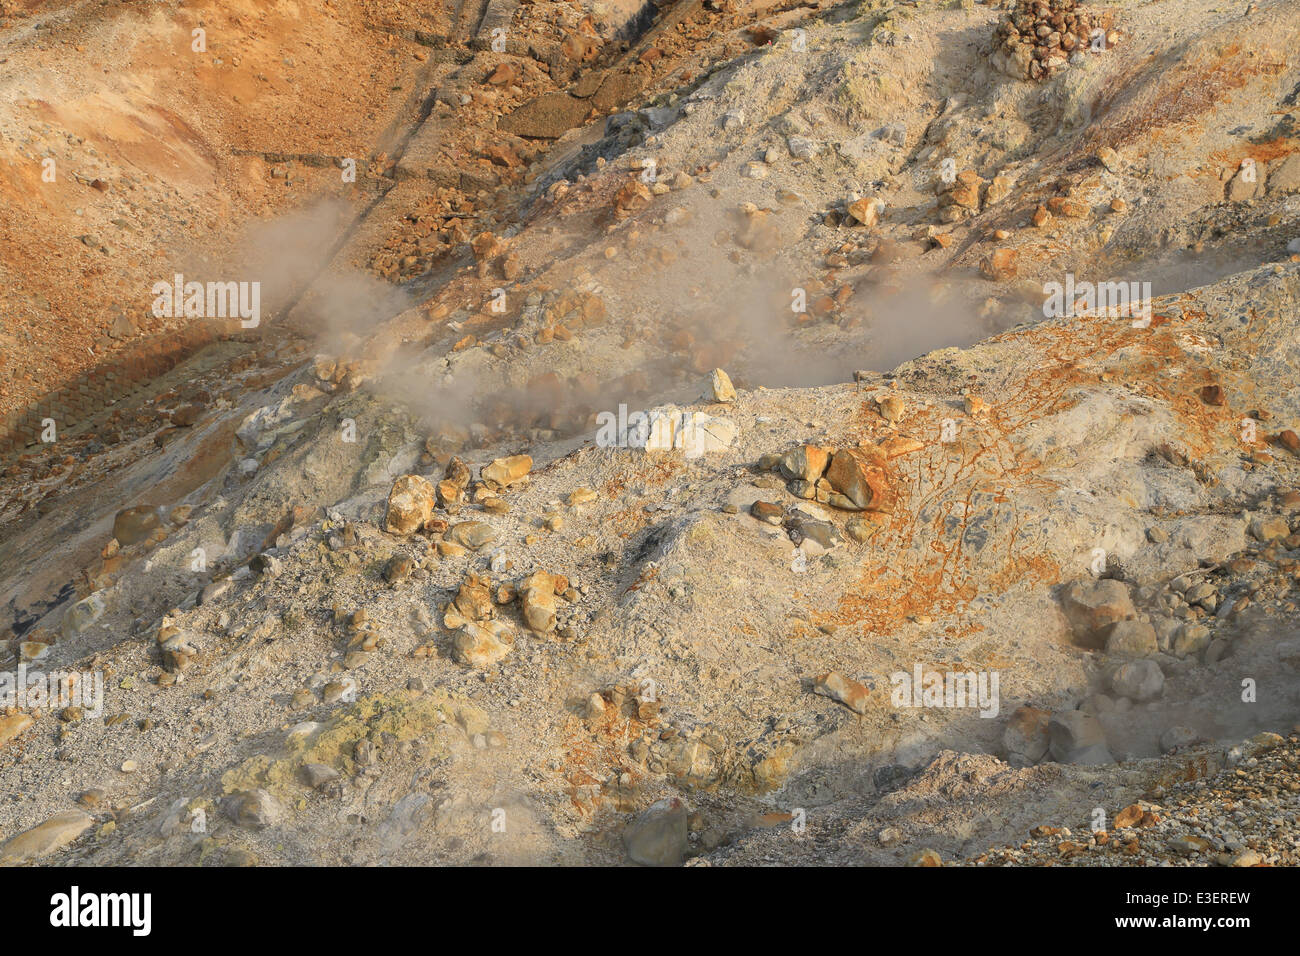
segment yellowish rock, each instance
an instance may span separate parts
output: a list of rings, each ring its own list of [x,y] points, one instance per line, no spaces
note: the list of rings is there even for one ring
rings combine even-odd
[[[574,490],[568,497],[568,504],[571,506],[577,506],[591,502],[596,500],[598,496],[595,490],[585,486]]]
[[[901,396],[891,393],[877,400],[880,415],[891,425],[895,425],[903,416],[905,409],[905,403]]]
[[[5,717],[0,717],[0,747],[14,739],[34,723],[34,719],[28,714],[20,713]]]
[[[54,815],[42,823],[12,838],[0,848],[0,864],[25,862],[46,856],[69,844],[93,824],[93,818],[82,810],[68,810]]]
[[[714,401],[724,403],[730,403],[736,400],[737,394],[733,384],[727,373],[722,368],[715,368],[711,374],[711,388]]]
[[[503,458],[496,459],[482,469],[481,475],[484,480],[495,482],[503,487],[508,486],[524,478],[530,471],[534,460],[528,455],[516,455]]]

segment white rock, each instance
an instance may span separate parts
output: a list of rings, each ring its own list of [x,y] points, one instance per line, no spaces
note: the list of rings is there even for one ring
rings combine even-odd
[[[676,406],[660,406],[647,412],[648,427],[629,432],[628,441],[629,447],[640,448],[648,452],[675,450],[683,450],[687,459],[694,459],[708,453],[725,449],[734,442],[738,434],[738,428],[732,420],[708,415],[703,412],[684,412]]]
[[[787,138],[787,147],[792,157],[801,160],[808,160],[813,158],[821,152],[822,146],[815,141],[806,137],[794,135]]]
[[[727,449],[735,440],[739,430],[732,420],[708,415],[702,412],[693,412],[683,418],[677,434],[674,439],[674,447],[683,450],[687,459],[697,458],[707,453]]]

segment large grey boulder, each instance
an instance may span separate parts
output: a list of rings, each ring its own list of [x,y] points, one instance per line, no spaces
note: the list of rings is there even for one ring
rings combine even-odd
[[[1056,713],[1049,722],[1048,727],[1050,753],[1056,762],[1086,765],[1098,765],[1114,763],[1114,759],[1107,746],[1104,729],[1096,717],[1083,711],[1074,710]]]
[[[1099,649],[1105,645],[1111,627],[1119,622],[1135,618],[1137,614],[1127,587],[1122,581],[1111,579],[1085,580],[1074,581],[1061,591],[1061,607],[1070,625],[1075,643],[1086,648]]]
[[[1154,699],[1162,694],[1165,677],[1158,664],[1151,660],[1136,660],[1124,664],[1113,673],[1111,683],[1112,689],[1121,696],[1139,702]]]
[[[688,844],[688,812],[684,803],[676,797],[658,801],[640,813],[626,828],[623,835],[629,858],[634,862],[649,866],[676,866],[682,863]]]

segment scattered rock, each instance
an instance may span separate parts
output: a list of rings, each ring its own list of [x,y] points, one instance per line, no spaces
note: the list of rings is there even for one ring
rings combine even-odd
[[[1051,717],[1048,727],[1050,752],[1054,760],[1060,763],[1095,765],[1114,763],[1114,759],[1107,747],[1104,729],[1096,717],[1081,710],[1057,712]]]
[[[1073,633],[1075,643],[1080,646],[1094,649],[1104,646],[1112,628],[1116,624],[1136,617],[1137,612],[1127,587],[1123,582],[1113,579],[1085,579],[1072,582],[1061,593],[1061,605]]]
[[[1047,754],[1049,746],[1048,724],[1051,716],[1048,711],[1023,704],[1010,715],[1003,734],[1003,744],[1008,754],[1008,762],[1015,767],[1029,766],[1037,763]]]
[[[1119,34],[1111,28],[1113,14],[1109,9],[1081,5],[1074,0],[1017,0],[994,32],[990,64],[998,71],[1019,79],[1044,80],[1068,68],[1072,56],[1089,55],[1098,43],[1105,50],[1119,41]]]
[[[814,679],[813,693],[836,700],[859,714],[865,713],[869,699],[869,689],[858,682],[833,671],[822,674]]]
[[[221,800],[221,806],[226,815],[239,826],[251,829],[264,829],[278,823],[284,814],[283,808],[273,795],[264,789],[260,788],[233,793]]]
[[[836,451],[824,476],[836,493],[830,495],[829,504],[839,508],[849,510],[865,510],[889,513],[893,507],[893,489],[886,470],[884,454],[874,445]]]
[[[711,374],[711,388],[714,401],[722,403],[730,403],[736,400],[737,394],[730,378],[722,368],[715,368]]]
[[[1106,642],[1106,652],[1111,655],[1129,657],[1145,657],[1158,651],[1157,634],[1151,624],[1138,620],[1122,620],[1110,626]]]
[[[1111,684],[1114,691],[1121,696],[1140,702],[1150,700],[1160,696],[1163,690],[1165,677],[1158,664],[1150,660],[1139,660],[1122,664],[1113,674]]]
[[[633,862],[648,866],[678,866],[683,862],[689,841],[688,822],[689,813],[685,805],[679,798],[671,797],[656,802],[641,812],[624,830],[623,837],[629,859]]]
[[[477,668],[484,668],[496,663],[508,655],[514,640],[513,630],[506,621],[488,620],[481,623],[467,622],[459,628],[453,639],[453,654],[459,662]]]
[[[388,497],[384,523],[385,530],[393,534],[408,535],[420,530],[432,516],[436,501],[436,491],[429,481],[419,475],[405,475],[395,480]]]
[[[506,487],[519,481],[530,473],[534,460],[529,455],[523,454],[493,460],[489,465],[484,466],[481,473],[483,480],[492,481],[501,486]]]
[[[72,842],[94,823],[94,819],[82,810],[68,810],[56,814],[40,824],[13,837],[0,847],[0,864],[20,863],[45,857],[66,846]]]

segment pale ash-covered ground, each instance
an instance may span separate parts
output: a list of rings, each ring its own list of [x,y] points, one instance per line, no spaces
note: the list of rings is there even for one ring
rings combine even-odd
[[[140,400],[144,414],[197,403],[194,424],[138,434],[7,500],[1,596],[43,667],[102,667],[109,673],[104,717],[12,714],[2,719],[0,835],[10,861],[121,863],[833,863],[1293,863],[1298,641],[1294,626],[1299,548],[1297,261],[1296,32],[1293,4],[1262,3],[1245,14],[1208,5],[1116,4],[1116,43],[1041,84],[1012,78],[988,65],[997,9],[867,4],[807,25],[806,51],[788,34],[585,134],[561,139],[522,194],[522,217],[407,289],[416,306],[397,315],[336,315],[329,276],[301,304],[297,322],[330,326],[318,342],[263,343],[242,360],[211,355]],[[735,439],[702,455],[597,446],[595,412],[669,405],[725,420]],[[862,512],[803,498],[772,459],[800,446],[877,450],[876,505]],[[1118,317],[1041,318],[1042,287],[1065,275],[1151,281],[1157,296],[1149,325]],[[889,676],[915,667],[999,673],[1000,713],[893,707]],[[442,482],[454,455],[470,467],[462,502],[435,507],[425,530],[397,534],[389,493],[404,474]],[[115,515],[140,504],[161,509],[143,541],[114,549]],[[541,580],[558,586],[553,630],[514,595]],[[516,453],[532,456],[528,476],[503,488],[479,469]],[[735,400],[718,402],[708,373],[721,366],[736,383]],[[964,175],[948,190],[938,172],[945,157]],[[807,314],[790,313],[793,288],[807,292]],[[1107,837],[1089,832],[1100,807]]]

